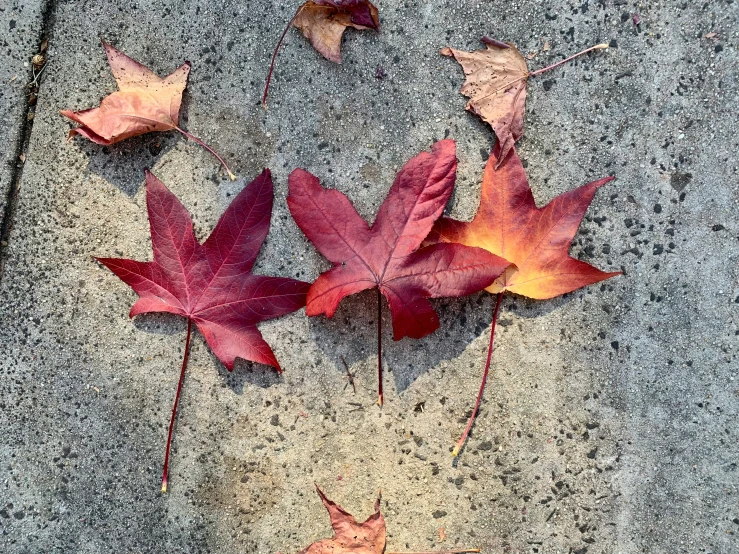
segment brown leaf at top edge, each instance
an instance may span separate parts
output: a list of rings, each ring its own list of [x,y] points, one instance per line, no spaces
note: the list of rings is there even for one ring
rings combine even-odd
[[[370,29],[379,30],[379,14],[377,8],[368,0],[317,0],[305,2],[298,11],[293,21],[293,25],[298,28],[311,43],[314,48],[326,58],[336,63],[341,63],[341,54],[340,49],[342,36],[346,27],[352,27],[359,30]]]
[[[529,74],[525,59],[513,45],[489,39],[483,39],[487,49],[467,52],[446,47],[439,52],[446,56],[452,56],[460,63],[467,78],[461,89],[461,93],[470,98],[465,109],[478,115],[493,128],[501,145],[501,154],[498,165],[505,159],[513,146],[523,133],[523,122],[526,94],[526,81]]]

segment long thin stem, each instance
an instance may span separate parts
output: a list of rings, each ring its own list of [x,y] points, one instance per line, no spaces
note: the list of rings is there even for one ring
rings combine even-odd
[[[279,39],[272,56],[270,67],[267,78],[262,100],[262,105],[264,109],[268,109],[266,102],[269,88],[273,72],[277,54],[285,36],[295,20],[302,11],[305,5],[304,3],[296,12],[292,19],[288,23]]]
[[[535,75],[545,72],[561,65],[568,62],[575,58],[594,50],[601,49],[605,49],[609,48],[609,44],[603,43],[589,48],[556,63],[544,68],[542,68],[533,72],[529,73],[529,77]]]
[[[493,314],[490,337],[486,363],[479,391],[474,408],[467,424],[465,431],[453,450],[452,455],[456,457],[465,443],[476,417],[479,408],[486,384],[491,363],[496,325],[501,302],[504,292],[498,293]]]
[[[384,554],[456,554],[477,553],[481,552],[480,549],[475,548],[473,549],[466,549],[448,550],[438,551],[416,552],[387,552]]]
[[[191,335],[192,321],[188,318],[187,335],[185,349],[178,385],[171,416],[168,434],[162,480],[162,493],[167,492],[168,474],[170,451],[172,437],[178,404],[182,388],[189,355],[189,351]]]
[[[571,60],[591,51],[599,49],[605,49],[609,48],[609,44],[603,43],[587,49],[549,66],[526,74],[506,83],[502,86],[494,90],[487,94],[480,97],[475,100],[478,102],[486,98],[493,96],[502,91],[507,90],[518,82],[525,81],[530,77],[535,75],[540,74],[559,66]]]
[[[378,399],[377,403],[381,408],[383,404],[383,379],[382,356],[382,296],[378,287],[377,292],[378,309],[377,316],[378,319],[377,324],[378,346]]]
[[[216,157],[220,162],[226,170],[231,180],[234,181],[236,180],[236,176],[232,173],[230,169],[222,157],[209,146],[199,138],[180,128],[176,126],[176,129],[189,139],[192,140],[200,145]]]

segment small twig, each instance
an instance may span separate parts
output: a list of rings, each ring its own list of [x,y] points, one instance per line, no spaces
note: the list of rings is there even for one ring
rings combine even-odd
[[[609,44],[605,43],[602,43],[589,48],[571,56],[554,64],[540,69],[533,72],[529,73],[529,76],[533,76],[547,71],[559,66],[575,58],[594,50],[601,49],[605,49],[609,48]]]
[[[354,379],[354,375],[350,372],[350,370],[349,366],[343,356],[340,356],[340,358],[343,363],[345,367],[348,380],[347,386],[350,383],[353,389],[353,392],[356,396],[356,388]],[[346,384],[345,387],[343,388],[346,388]]]
[[[498,292],[493,314],[487,359],[480,387],[472,413],[462,436],[452,451],[452,456],[456,457],[464,445],[475,420],[479,409],[487,380],[490,367],[494,344],[495,330],[502,298],[504,293]]]
[[[381,409],[383,405],[383,381],[382,358],[382,294],[379,288],[377,288],[378,316],[377,330],[378,348],[378,399],[377,403]]]
[[[37,86],[38,86],[38,79],[48,64],[48,62],[41,67],[41,68],[37,74],[34,67],[33,72],[34,77],[32,81],[28,84],[28,88],[33,88]]]

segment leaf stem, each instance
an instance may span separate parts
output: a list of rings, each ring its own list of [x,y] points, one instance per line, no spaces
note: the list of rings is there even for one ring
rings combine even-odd
[[[383,404],[383,379],[382,356],[382,296],[379,287],[377,290],[378,310],[377,314],[378,318],[377,328],[378,338],[378,399],[377,403],[381,408]]]
[[[295,20],[302,11],[305,6],[305,3],[300,6],[293,17],[288,23],[279,39],[272,56],[271,62],[266,82],[262,100],[262,106],[266,111],[267,107],[266,102],[269,88],[275,64],[277,54],[285,36]]]
[[[603,43],[591,47],[556,63],[544,68],[535,71],[528,74],[529,77],[548,71],[570,61],[575,58],[594,50],[601,49],[605,49],[609,48],[609,44]]]
[[[189,355],[189,351],[191,335],[192,320],[188,319],[187,334],[184,356],[175,399],[172,411],[168,434],[164,464],[161,490],[163,493],[167,492],[168,472],[171,442],[178,404],[182,388]]]
[[[456,457],[465,443],[476,417],[484,391],[490,367],[493,350],[495,331],[501,302],[504,292],[498,292],[494,309],[492,321],[490,337],[486,363],[479,391],[474,408],[467,424],[465,431],[453,450],[452,455]]]
[[[182,133],[184,136],[200,145],[216,157],[220,162],[226,170],[231,180],[235,181],[237,177],[233,174],[228,166],[221,156],[217,153],[209,146],[205,142],[179,127],[175,127],[178,131]]]

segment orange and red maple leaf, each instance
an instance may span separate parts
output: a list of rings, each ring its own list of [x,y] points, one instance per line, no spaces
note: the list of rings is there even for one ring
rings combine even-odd
[[[598,188],[611,181],[614,177],[606,177],[560,195],[542,208],[537,207],[522,164],[514,148],[504,160],[500,163],[501,147],[497,144],[488,161],[484,172],[480,204],[477,213],[471,222],[463,222],[444,217],[438,220],[428,238],[428,242],[449,242],[479,247],[506,259],[515,265],[503,273],[487,290],[494,293],[507,291],[536,299],[549,299],[620,274],[620,272],[604,272],[569,255],[569,249],[580,223]]]

